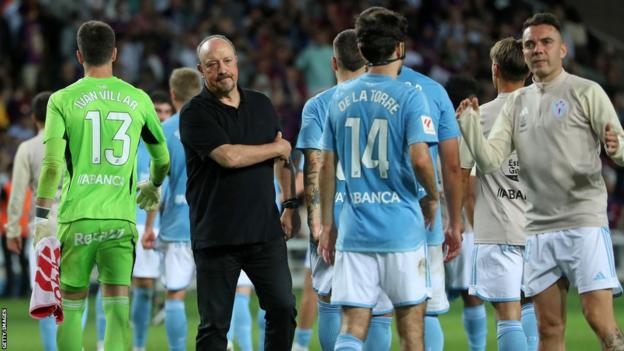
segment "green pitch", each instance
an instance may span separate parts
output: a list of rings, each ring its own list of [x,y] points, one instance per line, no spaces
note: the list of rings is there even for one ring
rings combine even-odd
[[[0,306],[7,309],[7,320],[6,327],[8,346],[8,350],[42,350],[37,322],[27,315],[28,299],[4,299],[0,301]],[[580,302],[575,292],[570,292],[568,299],[568,316],[566,342],[568,350],[596,350],[600,349],[598,342],[582,316]],[[462,303],[456,300],[452,305],[449,313],[440,317],[441,323],[445,334],[446,350],[468,350],[466,337],[463,329],[461,317]],[[187,344],[188,350],[193,350],[198,318],[195,296],[193,291],[187,298],[187,314],[189,318],[189,335]],[[167,345],[166,332],[163,324],[150,327],[147,347],[148,350],[165,350]],[[85,351],[95,350],[96,340],[94,313],[95,309],[93,305],[95,297],[91,295],[89,303],[89,316],[85,334]],[[488,341],[487,350],[496,350],[496,333],[493,309],[488,305]],[[620,327],[624,327],[624,298],[615,299],[615,311]],[[254,296],[251,300],[251,308],[254,321],[253,332],[255,341],[257,338],[257,327],[255,321],[258,305],[257,300]],[[320,350],[315,330],[315,334],[313,338],[310,350]],[[392,350],[398,350],[398,337],[394,329]],[[300,298],[300,290],[296,295]]]

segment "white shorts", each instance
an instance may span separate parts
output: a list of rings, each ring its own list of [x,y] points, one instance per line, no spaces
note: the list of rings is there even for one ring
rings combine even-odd
[[[332,286],[332,281],[334,270],[334,266],[328,264],[318,255],[317,251],[318,247],[313,243],[309,243],[308,250],[310,254],[309,259],[312,278],[312,284],[313,288],[319,296],[328,296],[331,294]]]
[[[372,308],[377,304],[381,294],[385,292],[394,307],[415,305],[425,302],[429,297],[429,288],[427,284],[427,271],[426,244],[414,251],[382,253],[348,252],[337,250],[334,267],[334,276],[331,303],[337,305]]]
[[[175,242],[159,241],[157,248],[157,252],[161,255],[163,271],[161,277],[163,283],[168,291],[173,291],[186,289],[191,283],[195,270],[195,265],[190,242]]]
[[[136,225],[139,239],[135,246],[135,259],[132,276],[136,278],[152,278],[154,279],[159,277],[161,272],[160,265],[160,261],[161,259],[159,253],[153,249],[145,250],[141,244],[141,240],[144,230],[144,225]],[[157,228],[153,229],[158,236],[158,230]]]
[[[448,312],[449,308],[449,304],[445,287],[445,272],[442,245],[427,246],[428,274],[430,289],[430,294],[431,298],[427,302],[426,314],[431,315],[438,315]]]
[[[612,289],[614,294],[620,294],[623,290],[617,278],[614,263],[613,248],[608,228],[592,227],[582,227],[528,236],[525,253],[523,284],[523,291],[527,297],[535,296],[551,286],[563,276],[567,278],[571,284],[578,289],[579,294],[591,291],[605,289]]]
[[[253,285],[250,279],[247,275],[242,269],[240,272],[240,274],[237,283],[237,288],[242,287],[249,287],[253,288]]]
[[[503,302],[520,301],[523,269],[523,261],[524,247],[517,245],[483,244],[474,244],[473,261],[471,281],[468,294],[478,296],[482,301],[497,302]]]
[[[334,271],[334,266],[328,264],[317,254],[317,246],[311,242],[308,247],[310,267],[312,275],[312,282],[313,288],[319,296],[327,296],[331,295],[332,289],[332,283]],[[373,308],[372,313],[374,315],[384,315],[393,311],[393,304],[385,293],[381,292],[376,304]]]
[[[461,291],[468,290],[470,283],[473,250],[474,244],[474,234],[471,232],[466,232],[462,234],[462,243],[461,252],[459,256],[447,263],[445,267],[446,271],[446,289],[449,291]]]

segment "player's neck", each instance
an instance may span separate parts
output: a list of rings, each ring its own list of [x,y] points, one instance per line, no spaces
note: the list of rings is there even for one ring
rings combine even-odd
[[[337,83],[341,83],[350,80],[354,79],[366,72],[366,67],[364,66],[359,69],[355,71],[350,71],[345,69],[341,69],[336,72],[336,75]]]
[[[547,83],[553,80],[561,74],[563,70],[563,67],[559,67],[558,69],[552,72],[548,75],[543,77],[539,77],[539,76],[535,74],[533,75],[533,79],[535,82],[542,83]]]
[[[86,77],[97,78],[109,78],[113,76],[112,64],[110,64],[99,66],[92,66],[84,64],[83,66],[85,72],[84,76]]]
[[[500,79],[499,79],[496,86],[497,86],[497,92],[498,94],[505,93],[510,93],[524,86],[524,81],[508,81]]]
[[[385,65],[369,67],[368,72],[372,74],[391,76],[394,79],[396,79],[398,75],[399,70],[402,64],[402,60],[399,60]]]
[[[179,112],[183,106],[184,106],[185,102],[180,102],[174,99],[172,99],[172,102],[175,109],[175,111]]]

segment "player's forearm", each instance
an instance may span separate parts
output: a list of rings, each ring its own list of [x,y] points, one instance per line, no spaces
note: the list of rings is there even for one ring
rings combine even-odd
[[[41,166],[41,171],[38,184],[37,197],[39,198],[52,200],[55,198],[58,187],[64,168],[64,155],[66,144],[66,140],[59,138],[52,138],[47,141],[45,147],[44,155]]]
[[[322,162],[319,176],[320,198],[321,220],[322,225],[329,228],[334,225],[334,200],[336,188],[336,161],[334,152],[326,151],[322,153]]]
[[[159,211],[147,211],[147,214],[145,222],[145,228],[146,230],[151,229],[153,229],[154,224],[156,216],[158,212]]]
[[[169,160],[170,162],[169,153],[165,142],[161,143],[153,144],[145,143],[146,147],[151,158],[150,167],[150,178],[153,184],[158,186],[162,184],[169,171]]]
[[[486,139],[483,135],[481,126],[479,113],[470,108],[464,112],[459,120],[460,129],[468,147],[473,157],[481,172],[486,173],[492,172],[499,168],[502,163],[511,152],[511,135],[496,135],[494,127],[490,134],[490,139]],[[498,118],[505,118],[505,115]],[[500,132],[507,132],[502,130]]]
[[[474,217],[475,197],[473,177],[470,175],[471,171],[470,169],[462,169],[462,177],[461,175],[464,196],[463,205],[468,221],[473,228],[474,226]]]
[[[444,141],[440,143],[440,154],[442,162],[442,173],[447,209],[451,226],[457,227],[461,226],[461,211],[463,198],[462,179],[459,157],[459,149],[457,139],[453,139]]]
[[[239,168],[246,167],[263,162],[267,160],[276,158],[281,156],[278,148],[275,143],[267,143],[269,144],[255,145],[227,144],[219,146],[211,154],[212,158],[223,167],[228,168]]]
[[[310,149],[306,149],[304,152],[304,195],[308,216],[308,224],[310,228],[320,224],[320,198],[319,175],[322,159],[320,150]]]
[[[433,199],[439,199],[437,188],[434,169],[432,161],[429,152],[427,143],[418,143],[410,145],[410,156],[413,168],[416,178],[419,183],[425,190],[428,196]]]
[[[292,162],[286,163],[284,160],[278,159],[274,163],[274,173],[281,191],[284,200],[290,199],[296,197],[295,178],[295,174]]]

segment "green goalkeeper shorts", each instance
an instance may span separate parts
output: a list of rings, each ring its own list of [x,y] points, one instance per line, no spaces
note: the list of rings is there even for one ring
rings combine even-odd
[[[94,265],[98,267],[98,281],[103,284],[120,285],[130,286],[131,282],[131,277],[134,261],[135,244],[138,236],[135,224],[124,220],[80,220],[68,223],[58,223],[58,237],[61,244],[60,277],[61,289],[67,291],[79,291],[89,287],[91,273]]]

